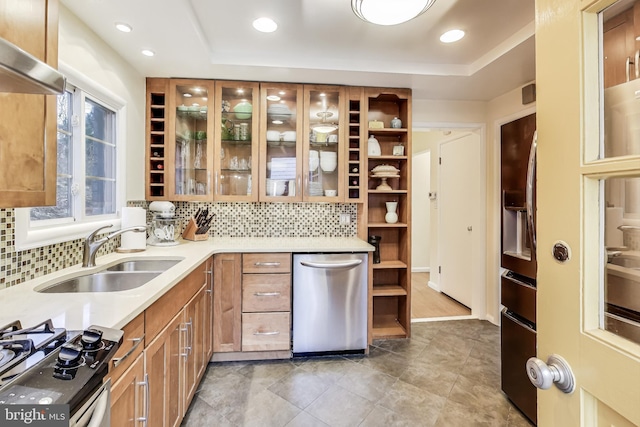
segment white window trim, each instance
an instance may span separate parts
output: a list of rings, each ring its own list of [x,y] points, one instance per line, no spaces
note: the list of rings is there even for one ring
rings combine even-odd
[[[114,215],[105,215],[97,217],[92,221],[75,222],[64,225],[30,229],[30,208],[16,208],[14,212],[15,216],[15,249],[19,251],[65,242],[85,237],[94,230],[104,226],[113,225],[110,229],[104,231],[112,232],[119,229],[121,225],[121,209],[119,208]],[[117,153],[117,196],[116,205],[120,207],[124,206],[126,187],[126,117],[127,109],[125,100],[101,85],[93,81],[60,60],[58,69],[66,76],[69,83],[79,88],[87,94],[101,101],[109,104],[110,108],[114,108],[116,113],[116,134],[118,146]]]

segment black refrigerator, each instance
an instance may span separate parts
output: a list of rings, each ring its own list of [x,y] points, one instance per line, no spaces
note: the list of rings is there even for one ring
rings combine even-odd
[[[536,356],[536,275],[537,267],[536,256],[535,215],[536,115],[532,114],[501,126],[501,266],[504,270],[501,276],[501,303],[504,308],[501,313],[501,380],[502,390],[517,408],[536,425],[537,422],[537,390],[528,379],[525,368],[526,362],[530,357]]]

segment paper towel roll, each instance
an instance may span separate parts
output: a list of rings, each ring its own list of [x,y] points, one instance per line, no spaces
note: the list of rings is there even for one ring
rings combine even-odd
[[[121,245],[118,251],[123,252],[132,252],[146,250],[146,233],[130,231],[131,232],[126,232],[121,235]],[[123,207],[122,211],[121,228],[126,228],[134,226],[146,226],[146,210],[139,207]]]
[[[623,212],[623,207],[607,207],[605,213],[605,247],[619,247],[623,246],[623,232],[616,227],[622,226]]]

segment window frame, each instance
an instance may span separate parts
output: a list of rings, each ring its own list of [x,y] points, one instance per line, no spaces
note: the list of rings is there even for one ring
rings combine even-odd
[[[15,250],[26,250],[69,241],[85,237],[91,232],[98,228],[113,225],[109,231],[118,230],[121,224],[121,208],[125,205],[126,181],[126,153],[127,149],[126,132],[126,120],[127,108],[126,101],[108,89],[85,76],[61,61],[58,68],[67,78],[68,83],[82,91],[81,103],[85,101],[85,95],[90,97],[93,101],[107,107],[115,112],[116,159],[116,212],[113,214],[84,217],[85,179],[85,166],[84,141],[82,150],[83,154],[81,159],[73,162],[74,174],[80,173],[82,183],[79,187],[80,195],[83,205],[83,220],[67,222],[58,220],[44,221],[40,227],[31,227],[30,208],[15,208]],[[84,139],[84,116],[80,115],[80,128]]]

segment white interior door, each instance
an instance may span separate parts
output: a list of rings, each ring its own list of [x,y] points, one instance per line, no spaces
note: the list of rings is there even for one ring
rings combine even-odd
[[[640,176],[640,150],[628,151],[625,156],[605,157],[600,147],[600,135],[607,135],[599,121],[602,92],[600,84],[598,12],[612,4],[614,0],[563,0],[561,8],[556,0],[536,0],[536,62],[537,84],[541,89],[537,101],[538,154],[537,176],[538,331],[538,358],[546,362],[553,353],[565,358],[575,374],[575,391],[567,394],[553,386],[547,390],[538,390],[538,422],[540,426],[640,426],[640,345],[605,327],[607,318],[604,313],[609,266],[604,248],[605,180]],[[571,248],[565,261],[555,259],[551,250],[558,244]],[[628,268],[626,276],[631,279],[635,273]],[[637,249],[628,252],[640,254]]]
[[[468,307],[472,308],[474,279],[473,264],[473,239],[474,227],[477,228],[476,219],[478,212],[478,197],[480,190],[479,164],[480,160],[478,139],[476,135],[470,133],[440,144],[439,203],[439,213],[440,234],[439,238],[440,278],[440,291],[453,298]]]

